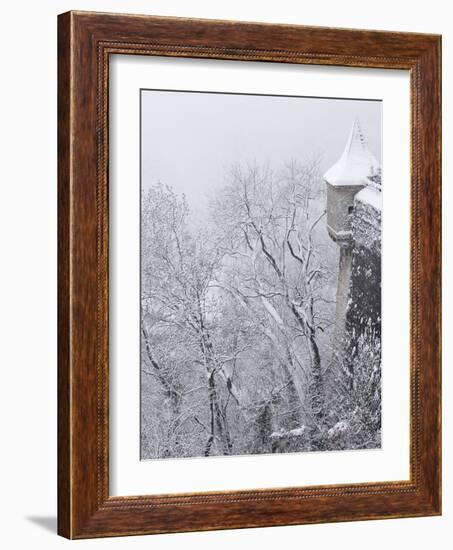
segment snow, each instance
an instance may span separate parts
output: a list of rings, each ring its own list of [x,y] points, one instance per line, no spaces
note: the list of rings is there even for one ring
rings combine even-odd
[[[338,239],[339,238],[345,238],[350,237],[352,233],[351,230],[342,230],[340,231],[336,231],[335,233]]]
[[[352,127],[345,149],[339,160],[324,174],[324,179],[333,186],[362,185],[367,184],[367,179],[370,174],[376,172],[379,168],[379,163],[369,149],[366,141],[359,124],[358,120],[355,120]]]
[[[285,438],[283,437],[290,438],[303,436],[306,431],[306,428],[304,424],[303,426],[287,431],[282,428],[279,430],[271,434],[271,438],[276,439]]]
[[[372,206],[377,210],[381,211],[382,207],[382,193],[375,188],[368,186],[363,189],[355,196],[355,200]]]
[[[290,430],[288,434],[289,436],[293,437],[297,437],[303,435],[305,432],[305,426],[302,426],[302,427]]]
[[[328,436],[330,439],[338,437],[344,434],[348,431],[349,426],[348,426],[347,422],[343,421],[338,421],[333,427],[328,430]]]

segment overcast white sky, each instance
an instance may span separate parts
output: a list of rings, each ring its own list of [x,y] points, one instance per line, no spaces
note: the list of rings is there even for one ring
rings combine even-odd
[[[373,154],[380,160],[381,156],[381,102],[337,99],[182,92],[143,90],[142,95],[142,185],[145,189],[159,181],[172,187],[179,194],[185,193],[191,208],[203,211],[209,195],[222,184],[230,166],[235,163],[266,162],[273,168],[277,169],[293,158],[302,160],[315,154],[321,154],[323,171],[327,170],[338,158],[343,151],[353,121],[357,117]]]

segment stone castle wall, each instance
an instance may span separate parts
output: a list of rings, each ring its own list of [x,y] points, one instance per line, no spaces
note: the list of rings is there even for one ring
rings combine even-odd
[[[355,198],[353,214],[351,214],[352,242],[350,276],[347,306],[345,312],[345,324],[344,331],[346,343],[346,351],[348,356],[354,356],[355,351],[354,344],[360,335],[364,334],[366,330],[371,330],[379,339],[381,334],[381,224],[380,193],[371,189],[366,189],[365,200],[361,200],[361,193]]]

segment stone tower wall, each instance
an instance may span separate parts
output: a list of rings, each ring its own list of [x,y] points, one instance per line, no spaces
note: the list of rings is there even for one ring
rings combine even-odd
[[[347,302],[346,313],[345,331],[347,350],[347,355],[352,358],[356,351],[350,341],[357,342],[357,338],[370,328],[379,339],[381,332],[381,210],[368,202],[355,199],[353,212],[351,217],[352,237],[353,245],[351,259],[349,291],[349,298]]]
[[[363,186],[354,185],[348,186],[334,186],[327,183],[327,225],[331,238],[341,246],[347,244],[345,241],[350,237],[351,225],[351,219],[350,210],[354,204],[354,198],[357,192],[361,190]]]
[[[343,346],[343,342],[346,326],[346,313],[348,309],[348,305],[350,290],[351,273],[352,263],[352,247],[341,247],[340,252],[339,267],[336,298],[335,338],[335,350],[341,350]]]

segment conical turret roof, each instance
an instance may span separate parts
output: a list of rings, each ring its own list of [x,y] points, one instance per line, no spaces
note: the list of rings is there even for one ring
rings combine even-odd
[[[336,186],[359,185],[367,185],[369,176],[380,168],[379,163],[369,149],[365,138],[360,127],[359,121],[356,119],[353,124],[351,129],[345,149],[338,161],[324,174],[324,179],[332,185]]]

